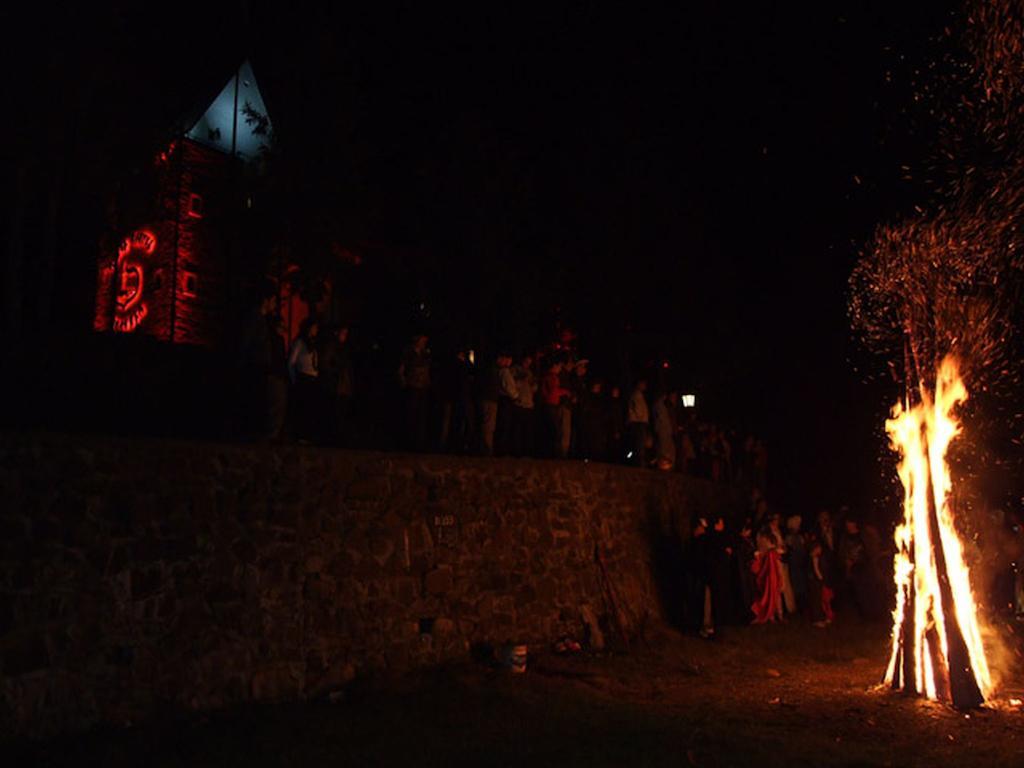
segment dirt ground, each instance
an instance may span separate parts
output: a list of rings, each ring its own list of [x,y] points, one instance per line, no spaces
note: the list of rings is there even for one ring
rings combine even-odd
[[[125,730],[107,730],[43,743],[8,746],[3,765],[206,766],[595,766],[618,765],[659,766],[1024,766],[1024,709],[1008,700],[1024,696],[1024,679],[1013,662],[1003,678],[1002,703],[966,714],[878,688],[887,654],[887,627],[847,623],[821,630],[796,621],[782,626],[733,628],[711,642],[665,630],[655,633],[631,653],[563,656],[531,647],[528,672],[518,675],[469,663],[389,681],[358,681],[332,701],[257,706],[202,716],[173,719]],[[1021,629],[1003,624],[1014,659]]]

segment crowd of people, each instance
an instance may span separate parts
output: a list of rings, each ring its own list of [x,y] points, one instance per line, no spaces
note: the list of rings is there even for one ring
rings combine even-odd
[[[420,333],[395,357],[394,398],[382,406],[368,397],[359,402],[385,411],[377,421],[397,426],[396,446],[411,451],[615,462],[699,475],[713,480],[766,488],[768,455],[765,442],[696,418],[679,389],[666,382],[667,376],[636,376],[627,390],[621,383],[593,373],[589,360],[579,354],[571,332],[543,348],[519,355],[503,350],[482,360],[468,347],[434,358],[427,335]],[[274,441],[291,440],[354,447],[370,447],[355,427],[353,404],[358,385],[347,326],[327,324],[314,316],[307,317],[287,349],[279,328],[276,295],[269,294],[247,323],[241,344],[244,418],[256,438]],[[400,419],[393,418],[400,397]]]
[[[873,526],[865,526],[844,507],[835,520],[824,510],[810,526],[798,515],[782,516],[766,500],[768,456],[764,441],[700,420],[666,376],[637,376],[627,392],[619,383],[592,373],[589,360],[577,353],[571,334],[532,353],[515,355],[503,350],[481,362],[472,349],[459,349],[439,360],[432,356],[428,335],[419,333],[395,356],[393,396],[387,406],[399,431],[397,445],[411,451],[615,462],[665,471],[678,471],[751,490],[750,505],[743,519],[696,519],[683,559],[686,623],[706,638],[722,625],[776,622],[802,616],[819,628],[830,624],[838,607],[872,619],[884,617],[888,592],[883,582],[892,558]],[[280,331],[275,295],[268,295],[246,329],[241,347],[246,416],[259,439],[363,447],[353,425],[357,378],[346,325],[328,325],[314,316],[307,318],[289,346]]]
[[[821,629],[832,622],[837,610],[847,611],[870,621],[885,618],[890,590],[885,580],[891,572],[892,550],[886,547],[875,526],[865,525],[845,507],[835,519],[829,510],[821,510],[812,525],[805,525],[800,515],[783,516],[773,510],[758,489],[753,489],[750,513],[732,527],[723,517],[696,519],[685,557],[685,622],[703,637],[712,637],[720,626],[734,624],[781,622],[800,617]]]

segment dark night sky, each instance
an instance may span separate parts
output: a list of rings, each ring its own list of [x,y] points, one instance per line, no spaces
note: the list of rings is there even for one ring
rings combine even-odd
[[[127,64],[88,107],[93,128],[113,114],[148,125],[164,122],[188,104],[197,88],[216,88],[241,54],[250,53],[281,142],[309,172],[305,195],[337,200],[356,239],[411,248],[425,256],[415,275],[426,296],[444,304],[461,295],[469,318],[498,305],[504,314],[546,317],[558,305],[594,356],[627,326],[668,339],[676,366],[714,412],[759,429],[772,440],[772,467],[784,502],[803,511],[847,500],[864,506],[880,486],[881,416],[892,391],[863,384],[845,313],[845,281],[861,244],[876,224],[917,201],[899,169],[925,157],[908,117],[913,71],[935,53],[927,41],[952,20],[946,3],[765,3],[750,9],[713,3],[650,11],[573,3],[535,13],[512,7],[439,10],[431,3],[381,9],[254,3],[197,11],[130,11],[24,25],[47,40],[41,50],[66,48],[74,54],[51,57],[50,74],[58,82],[81,55]],[[29,33],[29,50],[14,53],[38,59],[40,48]],[[23,83],[13,85],[15,98],[35,99]],[[515,336],[516,329],[493,320],[498,335]]]

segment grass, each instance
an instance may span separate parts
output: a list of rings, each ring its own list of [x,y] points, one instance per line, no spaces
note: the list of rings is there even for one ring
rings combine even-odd
[[[351,685],[340,701],[263,705],[157,722],[126,730],[103,730],[41,743],[9,745],[6,765],[203,766],[589,766],[633,765],[648,766],[972,766],[1021,765],[1024,754],[1024,714],[1009,705],[966,714],[876,689],[886,660],[887,628],[853,623],[821,630],[797,622],[781,626],[734,628],[711,643],[665,630],[631,655],[561,657],[532,650],[527,674],[514,675],[469,664],[423,672],[395,680],[364,680]]]

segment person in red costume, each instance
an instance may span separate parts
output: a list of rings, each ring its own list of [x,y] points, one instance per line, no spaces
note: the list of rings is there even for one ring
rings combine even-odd
[[[757,534],[757,547],[751,567],[755,577],[757,597],[750,608],[754,614],[753,624],[760,624],[775,621],[781,621],[783,617],[782,582],[778,551],[773,544],[771,533],[764,529]]]

